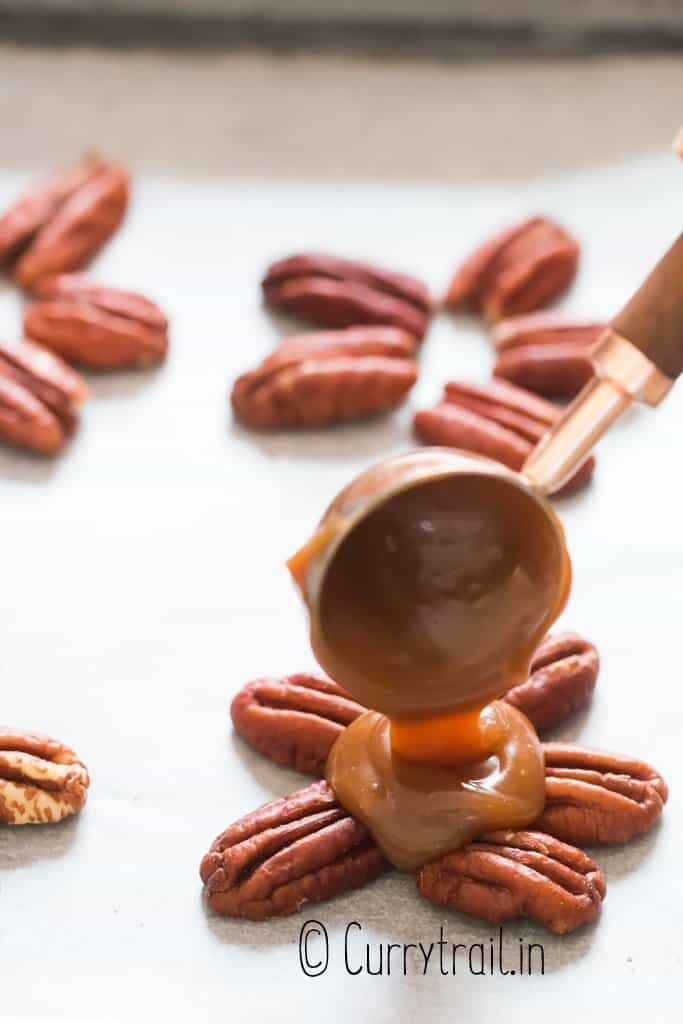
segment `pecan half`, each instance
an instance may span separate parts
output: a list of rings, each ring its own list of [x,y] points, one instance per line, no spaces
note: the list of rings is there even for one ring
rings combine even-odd
[[[269,304],[282,308],[314,323],[330,327],[344,327],[359,324],[379,324],[396,326],[419,338],[423,336],[429,323],[431,304],[427,288],[415,278],[365,263],[324,254],[301,254],[273,263],[268,269],[262,282],[264,297]]]
[[[598,917],[606,890],[605,880],[598,865],[584,852],[539,831],[508,830],[490,833],[463,849],[446,855],[422,867],[417,876],[417,886],[420,893],[432,902],[499,925],[517,917],[530,917],[555,934],[567,934]]]
[[[642,761],[625,756],[564,743],[545,743],[544,748],[546,767],[546,805],[537,827],[563,840],[580,845],[608,845],[625,843],[633,836],[649,831],[659,817],[668,796],[666,783],[655,769]]]
[[[235,731],[256,749],[277,763],[311,775],[323,776],[328,754],[336,739],[346,726],[367,710],[338,685],[330,680],[304,673],[279,678],[262,678],[249,683],[238,692],[231,704],[231,716]]]
[[[248,683],[238,691],[231,704],[231,717],[236,732],[253,747],[276,763],[316,776],[323,776],[328,754],[341,731],[367,709],[353,699],[347,691],[331,680],[306,672],[278,678],[262,678]],[[586,702],[594,689],[599,669],[599,659],[594,646],[573,632],[547,637],[539,647],[532,662],[529,681],[514,688],[503,698],[525,713],[539,732],[557,725]]]
[[[319,332],[294,336],[287,339],[255,369],[238,378],[233,386],[231,400],[235,416],[249,426],[263,429],[320,425],[364,417],[394,408],[402,401],[417,379],[417,364],[414,356],[416,339],[398,328],[362,326],[338,331]]]
[[[304,902],[325,900],[347,890],[357,888],[379,876],[388,866],[363,825],[347,814],[326,782],[316,782],[295,793],[267,804],[236,822],[216,839],[202,861],[200,871],[209,905],[217,913],[260,920],[297,911]]]
[[[560,410],[540,397],[499,378],[493,378],[489,384],[482,386],[460,382],[449,382],[446,386],[443,400],[433,408],[417,412],[413,422],[416,435],[423,443],[455,447],[492,458],[518,471],[535,446],[561,414]],[[594,469],[595,459],[591,455],[572,478],[557,493],[563,495],[573,492],[589,481]]]
[[[578,264],[579,246],[575,239],[554,221],[544,217],[534,217],[501,232],[484,244],[466,259],[452,278],[446,300],[446,306],[483,312],[488,319],[493,320],[538,309],[566,290],[574,278]]]
[[[128,174],[122,167],[95,157],[85,159],[64,173],[40,185],[17,202],[0,220],[0,265],[9,270],[23,287],[31,287],[40,276],[81,268],[91,261],[122,221],[128,204],[129,186]]]
[[[61,359],[43,348],[28,341],[10,343],[0,340],[0,374],[17,382],[34,395],[58,418],[65,433],[69,435],[73,433],[77,424],[79,407],[87,396],[87,387],[84,380]]]
[[[598,322],[571,320],[546,313],[515,317],[499,322],[493,332],[494,344],[499,353],[493,373],[539,394],[555,397],[574,397],[594,373],[589,350],[605,328],[605,324]]]
[[[513,688],[503,698],[526,715],[539,733],[556,726],[574,713],[588,701],[595,687],[599,670],[599,659],[596,647],[576,634],[567,632],[546,638],[538,648],[531,662],[529,679],[524,683]]]
[[[82,275],[56,275],[41,280],[33,290],[38,299],[27,307],[24,314],[24,328],[26,335],[72,362],[98,370],[113,370],[158,363],[165,357],[168,346],[168,321],[156,304],[140,295],[99,285]]]
[[[86,802],[89,777],[85,767],[73,750],[60,742],[38,733],[0,727],[0,822],[13,825],[52,823],[79,812]]]
[[[53,455],[61,450],[65,441],[64,431],[59,421],[52,411],[30,391],[11,377],[5,375],[0,369],[0,440],[14,446],[40,454]]]

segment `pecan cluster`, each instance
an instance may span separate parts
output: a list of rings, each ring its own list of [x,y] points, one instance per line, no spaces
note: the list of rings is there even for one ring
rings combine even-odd
[[[593,920],[598,915],[606,886],[598,865],[577,846],[585,842],[620,843],[653,826],[666,798],[666,785],[655,770],[631,759],[568,744],[545,744],[547,809],[531,831],[513,830],[494,833],[425,865],[418,874],[418,889],[426,899],[497,924],[518,916],[529,916],[555,933],[565,933]],[[238,820],[216,839],[202,862],[200,872],[210,906],[219,913],[261,919],[297,911],[303,902],[329,898],[377,877],[388,866],[365,829],[342,809],[326,782],[315,782]],[[575,776],[566,787],[564,807],[555,815],[554,783],[557,759],[571,759]],[[604,793],[635,790],[646,775],[651,797],[645,812],[634,798],[619,805],[615,799],[606,811]],[[581,773],[590,774],[590,781],[583,780]]]
[[[515,470],[519,470],[533,449],[560,416],[560,410],[550,402],[503,379],[494,377],[487,385],[477,385],[454,381],[445,384],[443,399],[434,407],[416,412],[413,423],[416,436],[425,444],[449,446],[492,458]],[[592,475],[595,463],[594,457],[590,456],[558,493],[563,495],[573,492],[588,482]]]
[[[499,354],[494,374],[550,398],[574,395],[593,373],[588,349],[601,330],[602,324],[567,322],[545,314],[532,315],[568,288],[575,276],[579,254],[578,242],[550,217],[536,216],[498,233],[466,259],[452,278],[445,304],[449,308],[480,312],[496,323],[494,335]],[[377,363],[374,370],[360,357],[371,353],[358,348],[357,358],[348,344],[349,362],[342,361],[342,336],[338,330],[325,335],[299,335],[288,339],[256,369],[237,379],[231,393],[234,415],[249,427],[266,428],[318,425],[358,418],[393,408],[412,386],[418,370],[415,353],[397,353],[399,358],[411,357],[410,367]],[[270,264],[261,283],[266,303],[328,328],[356,328],[356,339],[370,338],[361,329],[369,324],[386,331],[393,328],[414,340],[415,350],[428,328],[434,306],[426,287],[416,278],[365,262],[324,254],[304,252]],[[488,424],[476,423],[440,406],[423,419],[426,443],[459,443],[458,436],[463,433],[473,439],[471,450],[493,449],[493,456],[518,469],[546,428],[560,415],[551,405],[530,429],[514,437],[490,425],[500,420],[484,411]],[[576,483],[591,475],[587,464]],[[514,432],[516,424],[504,421],[500,426]],[[378,358],[396,353],[376,352]]]
[[[553,405],[536,406],[536,414],[528,410],[536,425],[509,415],[509,402],[501,397],[498,385],[504,380],[518,387],[517,404],[533,405],[531,395],[564,399],[574,397],[593,376],[592,348],[606,326],[600,321],[572,319],[542,311],[542,307],[566,290],[576,274],[579,252],[578,243],[565,229],[547,217],[534,217],[496,234],[466,259],[452,278],[444,305],[453,309],[482,313],[493,325],[492,334],[496,355],[490,392],[484,404],[474,405],[472,392],[462,395],[468,385],[447,385],[445,400],[415,418],[416,433],[424,442],[451,444],[499,459],[518,470],[542,435],[560,414]],[[593,469],[590,459],[564,489],[571,489],[588,479]],[[490,423],[474,419],[470,413],[478,414]],[[449,402],[461,407],[459,411],[449,407]]]
[[[164,358],[168,345],[168,323],[156,304],[139,295],[102,286],[77,272],[89,264],[123,221],[129,198],[129,174],[120,166],[93,155],[31,191],[0,217],[0,268],[34,298],[24,312],[25,341],[13,343],[0,342],[0,441],[41,454],[57,454],[77,427],[79,409],[88,391],[82,378],[63,361],[98,370],[115,370],[158,363]]]
[[[543,743],[546,772],[546,801],[542,815],[530,829],[497,831],[423,866],[417,877],[418,892],[430,901],[496,924],[521,916],[530,917],[554,933],[564,934],[596,919],[607,889],[600,867],[579,847],[622,843],[650,829],[659,818],[668,794],[665,782],[654,768],[636,759],[566,743]],[[266,805],[236,822],[217,838],[203,860],[200,871],[209,904],[218,913],[261,919],[297,911],[303,902],[321,900],[364,884],[389,867],[363,825],[349,817],[323,780]],[[328,753],[342,730],[366,710],[335,682],[318,676],[300,674],[276,679],[260,678],[241,688],[231,705],[234,728],[256,750],[282,765],[321,777]],[[503,698],[528,715],[539,732],[558,726],[590,699],[600,670],[596,647],[573,632],[547,637],[533,657],[529,679]]]
[[[89,779],[87,770],[74,751],[60,742],[38,733],[24,731],[2,726],[0,730],[0,822],[11,825],[52,823],[79,812],[86,802]]]

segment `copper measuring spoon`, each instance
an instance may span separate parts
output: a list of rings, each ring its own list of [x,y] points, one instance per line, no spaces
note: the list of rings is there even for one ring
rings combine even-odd
[[[428,448],[391,458],[370,468],[349,484],[332,502],[311,540],[288,564],[309,609],[312,647],[321,665],[365,704],[394,716],[415,716],[462,708],[492,699],[525,677],[533,651],[564,607],[570,589],[571,569],[561,522],[546,497],[572,476],[605,431],[635,400],[655,407],[666,395],[683,369],[683,238],[682,234],[594,345],[591,356],[597,372],[533,452],[518,475],[491,460],[448,449]]]

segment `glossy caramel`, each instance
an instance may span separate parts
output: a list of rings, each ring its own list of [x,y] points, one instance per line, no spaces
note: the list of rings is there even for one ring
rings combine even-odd
[[[502,702],[495,702],[483,710],[484,731],[492,748],[487,756],[456,768],[412,763],[396,755],[391,746],[389,719],[376,712],[367,712],[340,734],[327,761],[327,779],[342,804],[353,816],[364,822],[388,860],[400,869],[411,870],[440,855],[463,846],[488,830],[528,826],[539,817],[544,805],[545,782],[542,750],[534,729],[522,713]]]
[[[458,765],[485,756],[492,748],[492,742],[497,739],[497,733],[491,727],[490,717],[483,713],[480,706],[418,718],[391,718],[390,740],[393,751],[405,759],[427,764]]]
[[[322,666],[361,702],[394,717],[431,715],[487,703],[525,679],[532,654],[567,600],[571,568],[558,519],[522,487],[491,474],[459,472],[403,489],[370,511],[356,523],[334,553],[321,585],[319,611],[312,633],[312,644]]]

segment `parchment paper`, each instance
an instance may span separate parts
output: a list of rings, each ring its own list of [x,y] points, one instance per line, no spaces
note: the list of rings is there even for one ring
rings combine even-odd
[[[608,880],[608,897],[598,925],[558,939],[523,921],[505,927],[506,950],[514,960],[520,939],[544,944],[544,977],[474,975],[460,959],[455,977],[409,954],[407,976],[350,974],[344,964],[344,932],[351,921],[349,970],[361,965],[366,941],[376,971],[379,943],[438,942],[488,944],[496,929],[432,907],[417,896],[411,876],[391,875],[360,891],[281,921],[259,924],[219,919],[203,909],[197,865],[214,836],[241,813],[307,782],[252,753],[230,732],[229,698],[249,677],[312,668],[302,609],[282,565],[340,486],[370,462],[411,445],[410,410],[435,400],[449,376],[485,381],[493,359],[488,335],[474,319],[439,316],[421,352],[422,376],[407,409],[371,423],[300,434],[256,435],[233,425],[225,399],[233,377],[259,360],[291,324],[261,308],[258,283],[267,261],[300,249],[330,249],[414,272],[440,292],[458,260],[493,229],[531,211],[549,212],[568,224],[584,244],[580,277],[562,306],[584,316],[611,315],[628,296],[683,223],[683,168],[664,151],[644,159],[560,179],[494,187],[381,186],[377,183],[225,184],[173,179],[138,181],[128,222],[95,267],[99,278],[156,297],[172,318],[172,348],[167,366],[150,372],[93,377],[82,428],[67,454],[52,464],[0,449],[0,670],[4,721],[53,734],[74,746],[92,770],[91,799],[79,818],[51,828],[0,829],[0,1005],[3,1019],[22,1021],[380,1021],[605,1020],[678,1020],[681,976],[681,633],[683,385],[655,412],[636,410],[600,446],[591,489],[560,505],[576,570],[573,597],[561,623],[595,640],[604,661],[593,705],[558,735],[650,759],[673,788],[661,828],[624,848],[598,852]],[[308,918],[326,925],[330,968],[316,979],[303,974],[298,951],[300,928]],[[0,333],[18,333],[19,298],[9,289],[0,294]],[[0,207],[27,183],[22,177],[0,177]]]

